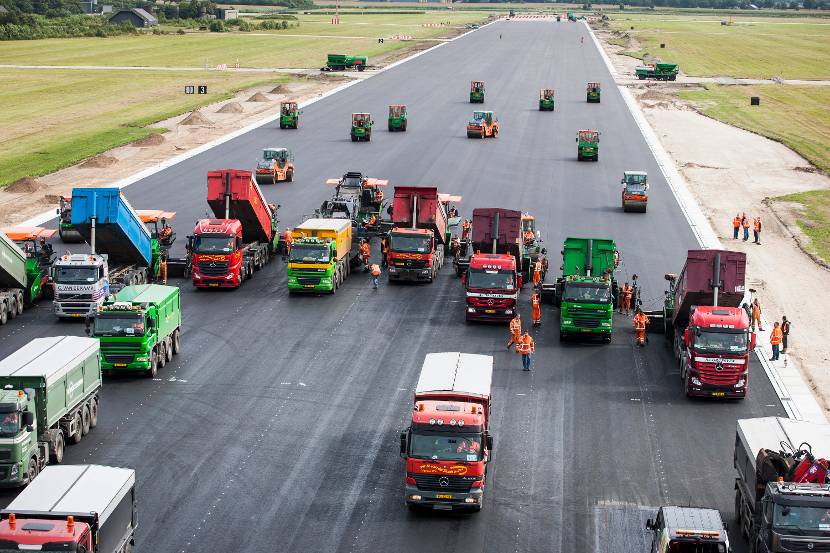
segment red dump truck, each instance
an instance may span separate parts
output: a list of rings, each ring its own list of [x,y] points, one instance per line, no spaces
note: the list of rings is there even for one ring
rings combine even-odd
[[[756,338],[750,327],[750,319],[746,308],[741,306],[745,296],[746,257],[745,253],[720,250],[688,250],[686,263],[679,275],[670,274],[664,275],[669,284],[662,311],[649,312],[649,330],[664,332],[673,345],[673,349],[679,364],[683,388],[687,396],[744,398],[747,392],[749,352],[754,348]]]
[[[393,227],[389,233],[390,247],[388,257],[388,281],[408,280],[432,282],[443,265],[447,224],[447,215],[439,198],[438,189],[434,187],[395,186],[392,214]]]
[[[216,218],[202,219],[197,222],[192,241],[192,284],[199,288],[219,287],[224,288],[236,288],[246,279],[252,277],[255,270],[262,268],[276,251],[279,243],[278,221],[276,215],[276,207],[268,204],[250,171],[229,169],[209,171],[207,182],[207,200]]]
[[[464,509],[481,510],[486,482],[486,466],[492,453],[493,442],[489,427],[493,362],[492,356],[452,352],[426,354],[415,392],[410,427],[400,434],[400,453],[406,459],[405,500],[409,507],[423,506],[441,510]]]

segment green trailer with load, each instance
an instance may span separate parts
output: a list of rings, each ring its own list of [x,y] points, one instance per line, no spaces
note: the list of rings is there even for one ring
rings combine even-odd
[[[299,117],[302,112],[301,112],[296,101],[283,101],[280,106],[280,129],[297,129],[298,127]]]
[[[388,128],[389,132],[402,131],[406,131],[407,127],[407,110],[406,105],[389,105]]]
[[[117,372],[139,372],[154,378],[159,368],[163,368],[181,348],[181,313],[180,288],[153,284],[127,286],[108,298],[97,310],[91,330],[91,335],[100,340],[102,369],[108,373]]]
[[[678,64],[672,63],[654,63],[635,67],[635,74],[640,80],[649,79],[671,81],[675,81],[679,72],[679,68]]]
[[[595,130],[578,130],[576,140],[578,147],[578,161],[589,160],[598,161],[598,147],[600,139],[600,132]]]
[[[54,255],[49,245],[44,249],[39,241],[40,237],[51,238],[57,231],[40,227],[16,227],[3,229],[0,233],[0,325],[4,325],[10,319],[22,313],[24,306],[30,305],[42,297],[48,289],[49,271]]]
[[[568,237],[564,243],[562,253],[563,257],[562,274],[553,285],[542,285],[542,299],[546,302],[551,302],[560,307],[560,341],[570,336],[601,337],[606,343],[611,341],[614,302],[616,259],[616,245],[612,239],[578,238]]]
[[[341,54],[328,54],[327,57],[326,65],[320,69],[323,71],[340,71],[348,69],[356,69],[359,71],[363,71],[368,65],[368,57],[366,56],[349,55]]]
[[[98,339],[70,336],[59,336],[44,338],[36,338],[4,359],[0,363],[0,459],[0,487],[17,487],[27,484],[51,461],[59,464],[63,459],[65,442],[77,443],[97,425],[99,398],[102,383]]]
[[[540,89],[539,106],[539,111],[554,111],[555,107],[555,93],[554,89]]]
[[[287,269],[287,281],[289,293],[302,292],[321,292],[334,294],[350,273],[353,263],[357,261],[358,251],[353,239],[351,219],[313,218],[307,220],[293,229]]]

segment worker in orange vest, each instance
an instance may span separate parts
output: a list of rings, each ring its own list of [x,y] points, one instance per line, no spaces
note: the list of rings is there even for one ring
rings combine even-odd
[[[621,297],[622,299],[620,312],[626,314],[630,314],[631,310],[631,299],[633,291],[632,287],[626,282],[623,286],[622,291]]]
[[[524,371],[530,371],[532,363],[532,355],[535,351],[535,345],[533,339],[526,330],[519,340],[516,347],[516,351],[522,355],[522,363]]]
[[[285,244],[285,254],[288,255],[290,254],[291,245],[293,240],[291,230],[289,227],[286,227],[283,236]]]
[[[533,326],[541,326],[541,321],[540,298],[538,292],[534,291],[531,297],[532,306]]]
[[[167,276],[168,272],[167,261],[167,250],[163,250],[161,256],[159,266],[159,277],[163,285],[167,285]]]
[[[638,346],[644,346],[646,341],[646,326],[649,321],[648,317],[643,313],[641,309],[637,308],[636,312],[633,319],[634,328],[636,336],[636,341]]]
[[[750,223],[748,218],[744,212],[741,217],[741,224],[743,228],[743,241],[748,241],[749,235],[749,227]]]
[[[378,284],[381,273],[381,268],[376,264],[371,264],[371,273],[373,285],[373,289],[378,289]]]
[[[533,244],[531,243],[535,240],[535,236],[532,230],[529,229],[524,232],[524,241],[526,245]]]
[[[762,313],[760,305],[757,298],[755,298],[752,303],[751,309],[752,321],[752,330],[755,332],[756,324],[760,332],[765,330],[761,327],[761,315]]]
[[[533,284],[534,288],[538,288],[541,282],[542,278],[542,262],[537,260],[534,265],[533,280]]]
[[[515,316],[509,323],[509,328],[511,336],[508,342],[507,347],[508,351],[513,344],[518,345],[521,338],[521,320],[520,316],[517,312]]]
[[[468,237],[471,229],[471,224],[469,220],[465,219],[462,224],[462,234],[461,239],[465,241]]]
[[[770,342],[772,347],[772,356],[770,361],[775,361],[779,360],[779,350],[783,335],[779,322],[776,321],[772,330],[770,338]]]
[[[388,236],[384,236],[381,240],[381,251],[382,255],[381,266],[386,268],[388,265],[388,255],[390,247],[390,239]]]
[[[363,239],[360,245],[360,253],[364,267],[364,272],[369,272],[369,262],[371,251],[369,242],[365,239]]]
[[[760,217],[756,217],[754,220],[754,226],[753,230],[754,234],[754,243],[760,245],[761,227],[762,229]]]
[[[736,214],[736,215],[732,222],[733,224],[733,236],[734,240],[739,238],[739,233],[742,222],[742,220],[740,214]]]

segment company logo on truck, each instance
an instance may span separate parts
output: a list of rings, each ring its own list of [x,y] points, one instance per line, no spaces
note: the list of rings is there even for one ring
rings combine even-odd
[[[75,392],[79,389],[78,388],[82,386],[82,379],[80,379],[75,382],[67,385],[67,395],[71,397],[74,396]]]
[[[465,475],[468,470],[468,466],[459,464],[448,466],[443,466],[431,463],[427,463],[419,466],[419,472],[423,474],[434,474],[457,475]]]

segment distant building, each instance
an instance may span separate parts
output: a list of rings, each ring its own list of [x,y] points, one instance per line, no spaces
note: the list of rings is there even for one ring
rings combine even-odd
[[[229,20],[238,19],[239,15],[239,11],[235,9],[225,8],[216,8],[216,18],[222,20]]]
[[[105,14],[112,14],[113,12],[113,6],[104,4],[99,6],[100,8],[100,13]]]
[[[153,27],[158,25],[158,21],[155,16],[140,8],[133,8],[129,9],[120,9],[113,14],[108,20],[110,23],[117,24],[125,22],[129,23],[135,27],[140,28],[144,28]]]
[[[82,0],[78,2],[78,3],[84,13],[89,14],[93,14],[98,13],[98,5],[97,0]]]

